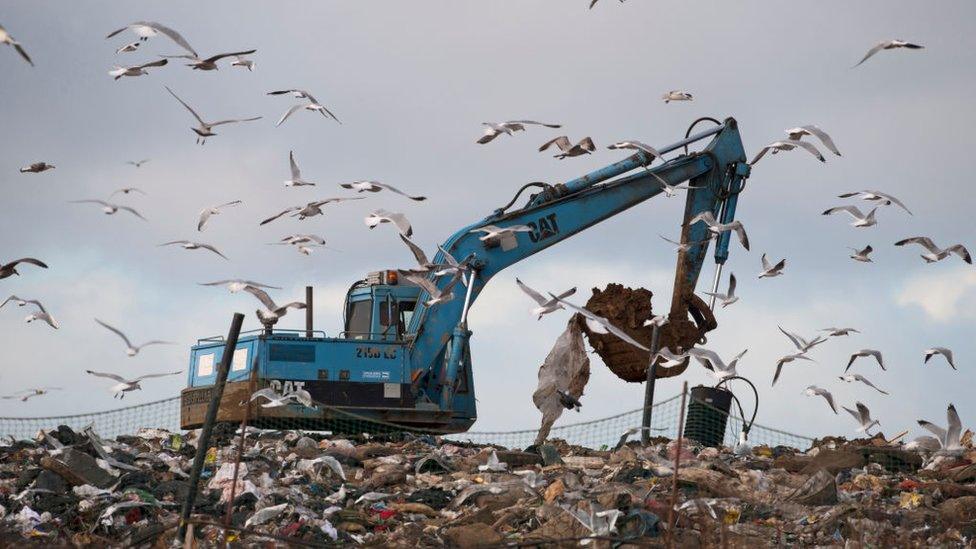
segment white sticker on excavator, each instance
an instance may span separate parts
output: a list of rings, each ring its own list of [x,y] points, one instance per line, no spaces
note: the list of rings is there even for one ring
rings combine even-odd
[[[400,384],[392,383],[384,383],[384,398],[390,398],[399,399],[401,396],[401,388]]]

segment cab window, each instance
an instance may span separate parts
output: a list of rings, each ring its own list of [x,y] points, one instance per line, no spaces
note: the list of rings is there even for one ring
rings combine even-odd
[[[364,300],[350,303],[347,316],[346,339],[368,339],[370,334],[371,327],[372,305],[372,300]]]

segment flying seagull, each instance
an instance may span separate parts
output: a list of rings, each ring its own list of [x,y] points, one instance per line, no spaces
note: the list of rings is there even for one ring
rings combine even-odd
[[[144,64],[132,66],[122,66],[116,65],[112,70],[108,71],[109,75],[113,76],[116,81],[124,77],[136,77],[150,74],[145,70],[150,67],[159,67],[164,66],[168,63],[168,59],[161,59],[156,61],[150,62]]]
[[[805,339],[797,334],[785,331],[782,327],[778,326],[779,330],[788,337],[800,353],[806,353],[814,347],[826,341],[828,337],[822,336],[818,336],[810,340]]]
[[[640,151],[651,157],[651,162],[655,158],[661,159],[661,162],[666,162],[666,160],[661,153],[651,146],[639,141],[632,140],[630,141],[620,141],[612,144],[607,147],[609,149],[627,149]],[[663,182],[663,179],[655,175],[659,181]],[[672,187],[678,187],[676,185]],[[665,186],[667,187],[666,181]]]
[[[0,27],[0,43],[12,46],[21,56],[25,60],[32,66],[34,66],[34,64],[20,43],[15,40],[1,24]]]
[[[590,4],[588,9],[592,9],[599,0],[591,0]],[[624,0],[619,0],[620,3],[624,3],[626,1]]]
[[[584,308],[573,304],[549,292],[550,297],[559,303],[572,309],[584,317],[587,326],[591,331],[601,334],[612,334],[624,341],[644,351],[650,350],[621,329],[613,325],[609,320],[594,313]]]
[[[230,65],[240,67],[246,68],[250,73],[256,65],[255,61],[248,59],[243,56],[236,56],[236,59]]]
[[[37,162],[31,164],[28,166],[20,168],[20,173],[40,173],[48,170],[55,169],[55,166],[44,162]]]
[[[198,127],[190,128],[198,135],[197,144],[205,144],[207,137],[218,135],[212,131],[215,126],[227,124],[254,121],[262,118],[261,116],[241,119],[230,119],[213,122],[207,122],[202,119],[200,115],[178,96],[167,86],[166,90],[184,106],[194,117],[199,123]]]
[[[284,395],[275,392],[273,388],[267,387],[254,392],[248,401],[253,401],[260,398],[268,400],[260,406],[266,408],[280,407],[287,405],[291,400],[310,408],[314,407],[312,398],[309,392],[303,389],[299,389]]]
[[[288,308],[301,309],[305,309],[307,305],[303,302],[296,301],[287,303],[280,306],[275,303],[266,292],[253,286],[246,285],[243,289],[257,298],[265,308],[256,310],[257,315],[262,324],[267,325],[274,324],[281,317],[286,315]]]
[[[831,327],[829,328],[822,329],[819,331],[828,332],[827,337],[849,336],[852,333],[860,333],[858,329],[852,328],[845,328]]]
[[[53,328],[58,329],[59,325],[47,311],[39,300],[27,299],[23,299],[11,294],[3,303],[0,303],[0,309],[9,302],[14,301],[21,307],[31,304],[37,307],[38,310],[27,316],[25,320],[28,324],[36,320],[41,320],[45,322]]]
[[[947,408],[947,428],[945,429],[925,420],[917,420],[918,424],[935,435],[939,441],[943,452],[955,453],[963,450],[961,443],[961,436],[962,430],[961,421],[953,404],[950,403]]]
[[[805,136],[812,136],[820,140],[827,149],[838,156],[842,156],[832,139],[827,133],[815,125],[805,125],[784,130],[791,141],[800,141]]]
[[[211,216],[219,214],[222,208],[243,204],[241,200],[234,200],[234,201],[211,207],[207,207],[200,212],[198,224],[198,231],[203,231]]]
[[[852,68],[859,66],[872,56],[883,50],[887,50],[903,48],[910,49],[923,49],[925,46],[914,44],[903,40],[893,39],[879,42],[869,50],[863,58],[855,65]]]
[[[293,151],[289,151],[289,160],[291,176],[291,179],[284,181],[284,186],[288,187],[307,186],[313,186],[317,184],[307,181],[302,178],[301,172],[295,160]]]
[[[786,262],[785,258],[773,265],[768,261],[765,252],[761,257],[762,268],[763,270],[758,276],[758,278],[770,278],[782,275],[785,268]]]
[[[264,225],[281,217],[287,214],[291,214],[291,217],[296,217],[300,220],[324,214],[321,207],[330,203],[336,203],[349,200],[359,200],[363,197],[347,197],[345,198],[331,198],[310,202],[303,206],[292,206],[260,222],[260,225]]]
[[[846,212],[855,220],[850,226],[864,228],[876,225],[877,223],[875,215],[877,208],[873,208],[865,215],[860,209],[855,206],[849,205],[843,205],[825,210],[822,214],[826,216],[839,212]]]
[[[693,94],[689,93],[679,90],[672,90],[665,93],[662,98],[666,104],[672,101],[693,101]]]
[[[126,392],[137,390],[141,390],[140,382],[146,379],[162,377],[180,374],[183,370],[171,372],[143,375],[131,380],[128,380],[115,374],[109,373],[103,373],[90,370],[86,370],[87,373],[97,377],[107,378],[115,381],[118,383],[109,388],[111,392],[115,393],[114,398],[123,399]]]
[[[18,399],[22,402],[26,402],[28,399],[46,394],[52,390],[61,390],[61,387],[44,387],[40,388],[34,388],[23,390],[13,394],[1,397],[4,399]]]
[[[972,265],[972,258],[967,248],[961,244],[956,244],[943,249],[936,246],[932,239],[928,237],[919,236],[904,239],[895,243],[896,246],[903,246],[909,244],[917,244],[925,248],[929,253],[920,255],[927,263],[939,262],[953,253],[957,255],[967,263]]]
[[[151,340],[137,346],[132,344],[125,334],[118,329],[111,326],[96,318],[95,321],[100,325],[119,336],[123,340],[127,347],[126,350],[126,354],[131,357],[135,356],[145,347],[150,345],[169,344],[174,344],[173,342],[158,340]]]
[[[150,161],[151,159],[146,158],[148,159],[144,159],[137,161],[127,161],[126,164],[134,166],[135,168],[139,168],[144,164]]]
[[[399,272],[401,276],[418,286],[428,294],[428,299],[423,303],[429,307],[439,303],[445,303],[455,298],[452,290],[454,286],[460,279],[458,278],[452,278],[444,288],[438,288],[434,282],[423,275],[417,274],[410,271],[400,270]]]
[[[883,371],[887,369],[885,368],[882,355],[880,351],[869,349],[863,349],[851,355],[849,362],[845,370],[847,372],[856,359],[862,357],[874,357]]]
[[[515,120],[517,121],[494,122],[483,122],[482,125],[485,126],[483,136],[476,141],[480,144],[485,144],[491,141],[499,135],[504,134],[512,135],[517,131],[524,131],[526,125],[538,125],[551,128],[561,128],[560,124],[552,124],[528,120]]]
[[[569,157],[573,157],[588,154],[595,150],[595,145],[590,137],[585,137],[576,144],[571,143],[567,136],[563,135],[546,142],[538,150],[541,152],[547,150],[550,146],[554,145],[562,152],[554,156],[554,158],[563,159]]]
[[[857,248],[847,248],[855,252],[849,256],[853,260],[861,262],[874,262],[868,255],[874,251],[872,245],[868,245],[862,249],[858,250]]]
[[[665,368],[672,368],[682,365],[690,355],[688,352],[674,354],[669,347],[663,347],[657,351],[652,358],[651,363],[655,363],[659,360],[663,361],[657,366]],[[702,358],[698,359],[701,364],[707,368],[714,368],[713,364],[717,362],[721,362],[720,358],[711,359],[711,354],[707,354],[704,349],[699,349]],[[722,365],[728,370],[723,361]]]
[[[257,51],[251,48],[251,50],[219,54],[206,58],[202,59],[195,55],[175,55],[161,56],[165,58],[182,58],[192,61],[186,65],[195,70],[202,70],[207,71],[214,70],[218,70],[217,61],[227,57],[236,57],[253,54]]]
[[[326,240],[322,237],[312,234],[297,234],[284,237],[278,242],[272,244],[287,245],[291,245],[296,246],[300,254],[307,255],[311,255],[314,247],[325,247]]]
[[[355,189],[358,193],[367,192],[371,192],[375,193],[383,190],[387,190],[406,197],[415,201],[423,201],[427,198],[423,196],[412,196],[407,194],[392,186],[376,181],[367,181],[363,180],[350,183],[342,183],[340,186],[347,189]]]
[[[487,241],[492,239],[499,238],[519,232],[532,232],[532,228],[526,225],[519,224],[506,227],[500,227],[493,225],[487,225],[468,231],[471,233],[481,232],[486,233],[478,238],[482,241]]]
[[[102,210],[105,215],[112,215],[121,210],[126,211],[146,221],[146,218],[133,208],[96,199],[86,199],[84,200],[79,200],[69,201],[72,203],[94,203],[102,206]]]
[[[737,355],[727,364],[713,351],[701,347],[688,349],[685,354],[694,357],[707,369],[709,369],[711,374],[720,380],[737,375],[736,367],[739,360],[746,354],[747,350],[744,350]]]
[[[838,378],[849,383],[856,381],[863,383],[868,386],[873,388],[883,394],[888,395],[889,393],[879,388],[872,383],[863,376],[859,374],[846,374]]]
[[[136,193],[146,195],[147,193],[138,188],[132,187],[121,188],[116,190],[111,193],[110,198],[118,194],[122,194],[127,195],[132,193]]]
[[[564,408],[571,410],[575,410],[576,412],[580,412],[582,405],[580,401],[565,391],[558,389],[556,391],[559,402]]]
[[[901,200],[889,194],[883,193],[879,191],[865,190],[849,192],[838,195],[839,198],[857,198],[882,204],[888,206],[894,204],[900,207],[912,216],[914,214],[907,208]]]
[[[444,265],[432,263],[427,256],[423,249],[401,233],[400,238],[407,246],[415,258],[419,266],[419,269],[410,269],[409,271],[415,274],[422,275],[428,274],[440,268]]]
[[[703,292],[704,294],[715,298],[722,302],[722,309],[738,301],[739,300],[738,296],[735,296],[736,280],[734,273],[730,273],[729,282],[727,293],[723,294],[721,293]]]
[[[408,237],[412,235],[412,228],[410,222],[403,213],[393,212],[383,209],[378,209],[370,213],[364,220],[365,224],[372,229],[383,223],[391,223],[396,226],[401,235]]]
[[[723,232],[730,231],[734,231],[745,249],[750,250],[749,241],[743,224],[737,220],[723,224],[718,222],[711,211],[705,211],[698,214],[689,220],[688,224],[691,225],[699,221],[704,222],[707,226],[709,231],[713,236],[717,237]]]
[[[953,354],[950,349],[943,347],[933,347],[926,350],[924,354],[924,363],[928,363],[931,358],[936,355],[942,355],[953,369],[957,371],[957,369],[954,363]]]
[[[268,92],[267,95],[277,95],[290,94],[294,97],[307,100],[307,102],[296,104],[289,108],[281,117],[275,125],[276,127],[280,125],[290,116],[297,111],[303,109],[320,113],[324,117],[330,117],[338,123],[341,124],[337,117],[323,105],[309,92],[305,90],[295,89],[290,89],[286,90],[279,90]]]
[[[808,142],[793,139],[787,140],[776,141],[763,147],[752,160],[749,164],[754,165],[768,152],[775,154],[779,152],[791,151],[799,147],[808,152],[822,162],[825,162],[825,158],[815,146]]]
[[[136,41],[122,46],[116,49],[115,54],[127,53],[136,51],[142,43],[141,41]]]
[[[861,402],[856,402],[856,411],[845,407],[843,408],[854,417],[858,421],[859,425],[857,432],[862,432],[867,433],[875,425],[881,426],[879,420],[872,420],[871,418],[869,409]]]
[[[806,396],[822,396],[836,415],[838,413],[836,405],[832,394],[827,390],[810,384],[803,392]]]
[[[24,263],[27,264],[31,264],[43,268],[49,268],[46,264],[36,259],[27,257],[15,260],[5,264],[0,261],[0,279],[8,278],[13,275],[20,275],[16,268],[18,264]]]
[[[179,245],[186,250],[191,250],[202,249],[210,251],[218,255],[226,260],[230,260],[228,258],[213,246],[205,243],[199,243],[187,240],[178,240],[176,241],[172,241],[160,244],[159,246]]]
[[[778,380],[782,371],[783,365],[798,360],[803,360],[812,361],[803,351],[786,355],[778,359],[776,364],[776,368],[772,382],[773,387]]]
[[[126,30],[131,30],[139,37],[140,41],[145,41],[160,34],[165,35],[187,51],[195,56],[198,54],[181,35],[176,31],[157,22],[145,21],[137,21],[110,33],[106,37],[107,40]]]
[[[272,286],[248,280],[238,279],[229,279],[206,283],[199,283],[199,285],[208,286],[226,286],[231,293],[236,293],[245,289],[246,286],[251,286],[257,288],[282,289],[279,287]]]
[[[703,245],[708,243],[712,240],[709,238],[704,240],[684,243],[672,240],[662,235],[659,235],[660,238],[676,246],[675,251],[680,252],[684,251],[686,252],[693,247]]]
[[[537,320],[541,320],[544,315],[563,309],[563,306],[559,303],[559,299],[565,299],[575,294],[576,288],[574,287],[560,294],[554,298],[547,298],[532,288],[526,285],[516,277],[516,285],[539,305],[529,311],[533,316],[537,315]]]

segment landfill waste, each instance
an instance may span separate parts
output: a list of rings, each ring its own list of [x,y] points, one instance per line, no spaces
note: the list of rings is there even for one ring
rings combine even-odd
[[[579,316],[574,314],[570,319],[564,332],[559,336],[538,372],[538,386],[532,397],[535,405],[542,414],[541,426],[535,444],[542,444],[549,435],[552,426],[566,408],[560,401],[559,390],[578,400],[581,396],[590,377],[590,363],[586,351],[582,333],[583,322]]]
[[[343,437],[319,432],[249,429],[234,483],[238,439],[231,428],[214,440],[191,519],[198,546],[216,546],[226,541],[242,547],[366,545],[380,547],[468,547],[504,544],[609,547],[615,544],[696,546],[967,546],[976,542],[976,453],[969,433],[962,438],[962,451],[950,455],[886,441],[882,435],[855,440],[832,437],[814,441],[810,449],[758,446],[747,452],[655,437],[647,447],[631,440],[612,450],[586,449],[555,438],[523,450],[406,435]],[[29,440],[0,442],[0,546],[34,546],[163,547],[174,543],[180,509],[189,492],[187,477],[195,454],[198,431],[182,434],[146,428],[133,435],[102,440],[91,428],[79,433],[63,426]],[[672,491],[676,456],[681,456],[676,493]],[[222,528],[230,501],[230,530]]]

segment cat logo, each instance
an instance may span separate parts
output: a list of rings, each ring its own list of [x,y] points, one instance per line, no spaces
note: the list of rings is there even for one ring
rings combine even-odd
[[[560,232],[557,221],[556,214],[554,213],[538,219],[536,222],[530,222],[526,224],[533,230],[528,235],[532,242],[537,242],[552,237]]]

